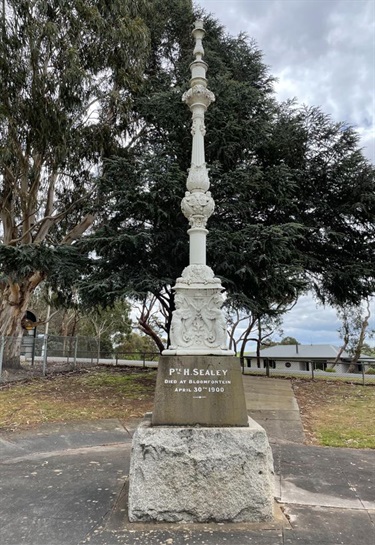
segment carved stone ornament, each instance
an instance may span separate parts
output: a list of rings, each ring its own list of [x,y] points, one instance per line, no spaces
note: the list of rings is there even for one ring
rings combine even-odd
[[[193,264],[186,267],[182,272],[182,276],[177,279],[176,283],[176,287],[183,287],[193,285],[200,285],[203,287],[213,287],[218,288],[222,291],[221,283],[220,279],[215,277],[212,269],[206,265],[200,264]]]
[[[186,185],[188,190],[192,192],[197,191],[205,192],[209,189],[210,185],[208,174],[208,170],[206,167],[206,163],[202,163],[204,164],[198,166],[194,164],[190,167]]]
[[[200,117],[195,117],[192,123],[191,134],[194,136],[197,132],[198,130],[204,137],[206,133],[205,123],[204,125],[204,119]]]
[[[186,102],[189,107],[196,103],[200,103],[207,107],[213,102],[215,101],[215,97],[214,93],[208,90],[204,85],[198,84],[192,87],[182,95],[182,102]]]
[[[206,229],[207,222],[207,218],[205,216],[195,215],[189,219],[190,228],[195,229]],[[189,230],[188,233],[190,232]]]
[[[186,192],[181,204],[181,209],[186,218],[188,219],[191,226],[201,227],[205,227],[208,219],[213,213],[215,204],[210,192],[204,193],[197,193]],[[198,221],[199,225],[196,225]]]
[[[221,293],[217,290],[207,290],[203,294],[202,290],[197,289],[191,292],[177,291],[175,298],[176,309],[173,314],[170,336],[171,343],[169,349],[174,350],[192,347],[196,348],[226,350],[226,324],[221,309],[224,299]]]

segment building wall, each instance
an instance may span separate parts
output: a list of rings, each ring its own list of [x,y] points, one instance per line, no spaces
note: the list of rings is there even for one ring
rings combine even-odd
[[[269,359],[269,364],[270,368],[274,368],[278,370],[287,370],[292,371],[309,370],[310,368],[308,362],[290,360],[284,359],[286,360],[280,360],[274,361],[276,360]],[[256,358],[247,358],[247,366],[253,368],[257,368],[257,362]],[[267,366],[264,358],[260,358],[260,368],[263,369]]]
[[[312,367],[311,361],[286,360],[275,360],[269,359],[269,365],[270,369],[275,369],[281,371],[311,371]],[[328,361],[327,362],[316,360],[314,369],[318,372],[325,369],[325,367],[329,367],[333,364],[334,360]],[[348,372],[349,367],[349,363],[338,363],[335,367],[336,373],[340,374]],[[251,358],[246,358],[246,366],[254,369],[258,368],[256,357]],[[260,358],[260,369],[264,369],[266,366],[266,358]]]

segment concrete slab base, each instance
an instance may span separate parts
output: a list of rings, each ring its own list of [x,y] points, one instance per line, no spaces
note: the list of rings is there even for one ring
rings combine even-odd
[[[250,418],[248,428],[163,427],[152,427],[150,416],[138,427],[133,439],[129,481],[129,521],[134,522],[148,521],[169,522],[265,522],[273,520],[274,492],[274,475],[272,454],[266,433],[262,427]]]

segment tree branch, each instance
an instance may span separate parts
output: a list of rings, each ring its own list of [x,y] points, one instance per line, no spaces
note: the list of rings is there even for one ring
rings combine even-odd
[[[49,182],[48,187],[47,198],[44,217],[45,216],[51,216],[53,211],[53,207],[55,188],[55,184],[58,177],[58,174],[56,170],[54,170],[49,177]]]
[[[81,237],[84,232],[92,225],[95,219],[95,216],[91,214],[87,214],[80,224],[76,225],[64,238],[61,244],[70,245],[75,240]]]
[[[165,348],[164,344],[161,339],[148,323],[148,322],[143,321],[140,316],[139,323],[139,327],[144,333],[152,338],[156,344],[160,352],[161,353]]]

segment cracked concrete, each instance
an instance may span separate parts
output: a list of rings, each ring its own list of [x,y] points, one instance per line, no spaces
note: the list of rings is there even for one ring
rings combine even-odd
[[[248,413],[267,429],[274,457],[277,483],[278,517],[272,524],[129,524],[126,515],[126,489],[131,447],[131,433],[134,423],[124,426],[117,420],[46,426],[22,432],[0,435],[0,541],[2,545],[187,545],[375,545],[375,454],[372,450],[336,449],[304,445],[298,408],[288,381],[275,379],[244,377]]]

